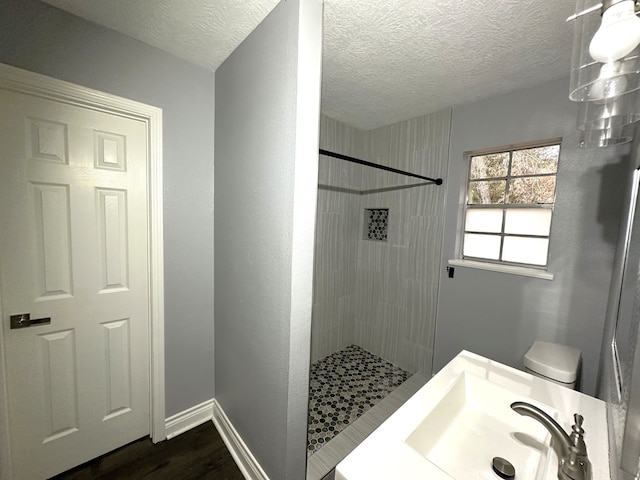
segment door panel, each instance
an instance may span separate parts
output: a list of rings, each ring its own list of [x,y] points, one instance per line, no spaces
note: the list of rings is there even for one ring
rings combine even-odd
[[[9,423],[13,466],[17,479],[47,478],[149,433],[149,334],[147,180],[147,135],[145,123],[82,107],[0,90],[0,280],[9,403]],[[51,317],[51,324],[9,330],[8,315],[29,312],[32,318]]]

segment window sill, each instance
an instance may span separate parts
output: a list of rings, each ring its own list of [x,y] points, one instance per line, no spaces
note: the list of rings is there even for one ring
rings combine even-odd
[[[548,280],[553,280],[554,276],[553,274],[546,271],[530,268],[516,266],[487,263],[476,261],[456,259],[448,260],[448,264],[454,266],[458,266],[472,268],[510,274],[530,277]]]

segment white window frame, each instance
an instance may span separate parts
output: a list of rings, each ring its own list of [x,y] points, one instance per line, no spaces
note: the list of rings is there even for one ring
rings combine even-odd
[[[473,151],[465,153],[465,165],[461,209],[461,222],[458,229],[459,244],[457,259],[448,261],[449,265],[456,265],[480,269],[547,279],[552,280],[554,275],[548,272],[549,264],[555,206],[557,191],[557,180],[558,170],[553,174],[549,174],[518,176],[511,176],[511,164],[513,152],[548,146],[558,146],[560,150],[558,156],[558,166],[562,148],[562,138],[556,138],[525,144],[518,144]],[[474,233],[465,231],[467,211],[471,209],[495,209],[502,210],[522,208],[543,208],[551,210],[551,224],[548,236],[524,235],[517,235],[505,234],[504,230],[505,214],[503,213],[502,227],[500,232],[493,234],[501,238],[500,257],[505,236],[519,236],[529,238],[543,238],[548,239],[549,245],[545,265],[538,265],[475,257],[465,257],[463,253],[465,233]],[[471,181],[470,174],[472,157],[498,153],[510,153],[509,168],[506,177],[496,177],[496,179],[505,179],[507,183],[505,194],[505,202],[507,197],[509,185],[513,178],[520,178],[546,176],[556,176],[556,186],[553,203],[539,204],[495,204],[495,206],[481,205],[468,205],[469,186]]]

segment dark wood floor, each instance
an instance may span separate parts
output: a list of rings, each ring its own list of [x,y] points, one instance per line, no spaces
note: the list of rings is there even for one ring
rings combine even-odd
[[[202,480],[206,479],[225,480],[245,480],[219,435],[212,422],[207,422],[202,425],[171,439],[154,445],[149,438],[144,438],[57,476],[51,480],[131,480],[136,479],[173,480]]]

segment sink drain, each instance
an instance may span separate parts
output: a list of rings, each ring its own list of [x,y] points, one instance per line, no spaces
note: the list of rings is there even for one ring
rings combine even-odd
[[[494,457],[492,461],[492,467],[494,472],[500,477],[504,479],[515,479],[515,469],[513,465],[507,460],[501,457]]]

